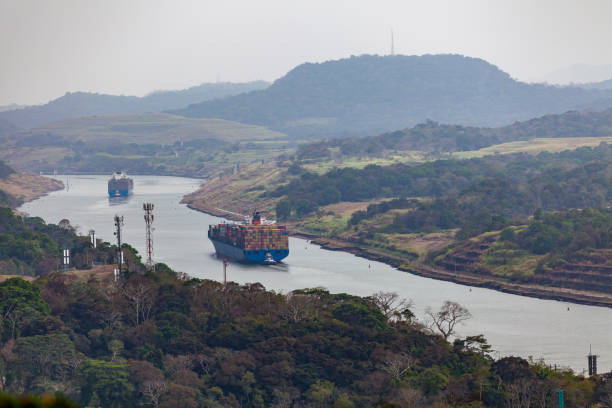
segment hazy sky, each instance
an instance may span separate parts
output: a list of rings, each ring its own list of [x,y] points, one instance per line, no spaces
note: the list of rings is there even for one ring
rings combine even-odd
[[[72,1],[64,0],[0,0],[0,105],[12,103],[27,104],[42,103],[71,91],[78,90],[117,94],[142,95],[156,89],[179,89],[205,82],[223,81],[274,80],[302,62],[317,62],[362,54],[388,54],[390,47],[390,29],[395,31],[395,51],[399,54],[456,53],[483,58],[519,79],[528,80],[541,77],[549,72],[578,63],[593,65],[612,65],[612,0],[520,0],[378,1],[290,0],[141,1],[129,0]]]

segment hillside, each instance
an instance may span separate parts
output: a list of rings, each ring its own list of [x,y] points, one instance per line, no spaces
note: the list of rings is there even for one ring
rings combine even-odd
[[[171,91],[157,91],[143,97],[109,95],[84,92],[68,92],[63,96],[43,105],[14,109],[0,113],[0,120],[7,120],[16,126],[25,129],[70,118],[95,115],[120,115],[162,111],[172,109],[178,109],[197,102],[230,96],[265,88],[270,84],[263,81],[256,81],[245,83],[206,83],[183,90]]]
[[[576,107],[600,106],[604,108],[612,107],[612,91],[585,90],[577,87],[557,87],[519,82],[486,61],[455,55],[425,55],[421,56],[361,56],[316,64],[308,63],[300,65],[265,89],[220,100],[203,102],[173,112],[187,117],[214,117],[267,126],[297,137],[347,136],[366,135],[403,128],[429,119],[440,122],[476,126],[498,126],[550,113],[560,113]]]
[[[13,208],[17,207],[25,202],[35,199],[49,192],[63,188],[62,182],[38,175],[25,173],[17,172],[0,160],[0,206],[8,206]]]
[[[403,151],[406,156],[418,152],[422,154],[436,154],[472,151],[510,142],[523,141],[532,141],[536,139],[575,139],[571,143],[580,143],[580,138],[593,138],[588,143],[597,143],[596,137],[604,141],[612,136],[612,108],[600,112],[592,111],[573,111],[540,117],[498,128],[476,127],[440,124],[436,122],[430,121],[402,130],[356,139],[331,139],[300,146],[296,157],[307,162],[326,160],[333,157],[336,161],[343,161],[353,157],[386,157],[397,155]]]
[[[122,247],[125,263],[120,280],[113,279],[111,267],[91,264],[111,262],[118,248],[101,241],[94,249],[86,236],[77,236],[69,224],[51,225],[38,218],[22,217],[0,207],[0,261],[31,268],[38,280],[27,280],[13,277],[0,282],[0,310],[6,322],[0,328],[0,374],[4,377],[3,392],[65,396],[86,407],[136,407],[148,405],[161,408],[186,407],[318,407],[355,408],[516,406],[517,390],[537,406],[551,406],[562,386],[568,406],[591,406],[610,395],[608,383],[597,376],[585,378],[571,371],[516,357],[493,358],[494,352],[482,334],[474,333],[463,338],[456,335],[456,328],[471,316],[469,310],[456,303],[442,300],[430,310],[431,328],[416,319],[410,302],[393,293],[378,292],[366,297],[330,293],[323,288],[296,290],[286,294],[266,290],[260,283],[242,285],[195,279],[177,274],[163,264],[157,264],[154,272],[147,272],[136,251],[126,244]],[[74,267],[65,273],[57,273],[62,248],[70,248]]]
[[[93,116],[65,120],[28,130],[14,132],[6,136],[0,152],[0,160],[5,160],[17,169],[49,173],[55,170],[66,173],[110,173],[120,168],[134,174],[163,174],[201,176],[210,176],[211,172],[225,171],[237,165],[245,165],[255,161],[268,160],[285,152],[288,148],[287,137],[281,133],[258,126],[248,125],[217,119],[195,119],[160,113],[113,116]]]

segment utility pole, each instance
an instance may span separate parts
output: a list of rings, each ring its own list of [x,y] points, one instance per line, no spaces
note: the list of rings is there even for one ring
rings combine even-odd
[[[153,269],[153,239],[152,235],[153,229],[152,225],[154,218],[153,214],[154,204],[150,203],[143,204],[143,208],[145,212],[144,218],[146,226],[146,242],[145,246],[147,254],[146,265],[148,270]]]
[[[588,357],[588,370],[589,376],[592,376],[597,374],[597,355],[592,354],[592,350],[590,345]]]
[[[227,269],[228,263],[226,259],[223,259],[223,270],[224,278],[223,283],[224,281],[224,286],[227,286]]]
[[[114,217],[114,222],[116,230],[114,234],[116,235],[117,239],[117,258],[118,272],[120,275],[122,271],[123,255],[121,247],[122,246],[121,235],[121,230],[123,226],[123,217],[116,214]]]
[[[91,229],[92,230],[89,230],[90,241],[91,243],[93,248],[95,249],[97,244],[96,245],[95,230]]]
[[[64,272],[67,272],[69,268],[70,258],[70,250],[68,249],[64,249],[63,252],[63,268]]]

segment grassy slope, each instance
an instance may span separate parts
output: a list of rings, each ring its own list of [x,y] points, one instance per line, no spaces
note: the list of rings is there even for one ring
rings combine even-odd
[[[25,202],[33,200],[49,192],[63,188],[63,182],[32,174],[16,172],[10,175],[5,179],[0,179],[0,190],[11,197],[14,204],[18,205]]]
[[[526,141],[519,141],[500,144],[473,151],[452,153],[454,158],[466,158],[482,157],[494,154],[506,154],[522,152],[524,153],[535,154],[545,151],[552,152],[560,152],[566,150],[572,150],[581,147],[593,147],[598,145],[603,142],[612,143],[612,136],[607,137],[587,137],[565,138],[537,138]]]
[[[262,200],[259,196],[265,187],[271,184],[276,185],[282,182],[281,177],[284,170],[272,164],[254,164],[234,173],[212,178],[205,183],[199,190],[184,197],[183,202],[197,210],[242,221],[242,218],[231,213],[248,215],[255,209],[262,211],[270,218],[273,214],[273,210],[278,199],[267,198]]]
[[[218,119],[198,119],[188,118],[162,113],[150,114],[106,116],[92,116],[74,119],[69,119],[34,128],[24,134],[44,133],[48,132],[59,135],[71,140],[90,141],[104,139],[113,139],[120,140],[125,143],[135,143],[172,144],[177,141],[187,141],[196,139],[213,138],[230,142],[253,140],[286,139],[284,134],[259,126],[249,125]]]
[[[292,150],[284,134],[261,127],[216,119],[190,119],[167,114],[153,114],[114,116],[95,116],[61,121],[41,127],[12,134],[0,152],[0,157],[19,169],[48,172],[56,169],[63,172],[86,173],[106,173],[111,169],[121,168],[133,173],[140,173],[205,176],[229,169],[237,164],[244,165],[257,161],[270,159]],[[176,143],[214,138],[208,145],[192,147],[176,145]],[[74,143],[78,141],[83,142],[88,148],[85,152],[77,153]],[[149,144],[149,148],[133,148],[129,153],[127,143],[141,146]],[[36,138],[50,139],[42,147]],[[116,150],[108,147],[120,142]]]

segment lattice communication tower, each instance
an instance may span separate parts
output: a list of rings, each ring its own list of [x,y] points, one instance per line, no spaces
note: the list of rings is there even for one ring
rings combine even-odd
[[[152,233],[154,229],[152,226],[154,218],[153,214],[154,204],[150,203],[143,204],[143,208],[145,212],[144,218],[146,226],[146,250],[147,254],[146,265],[148,269],[152,269],[154,264],[153,259],[153,237]]]

